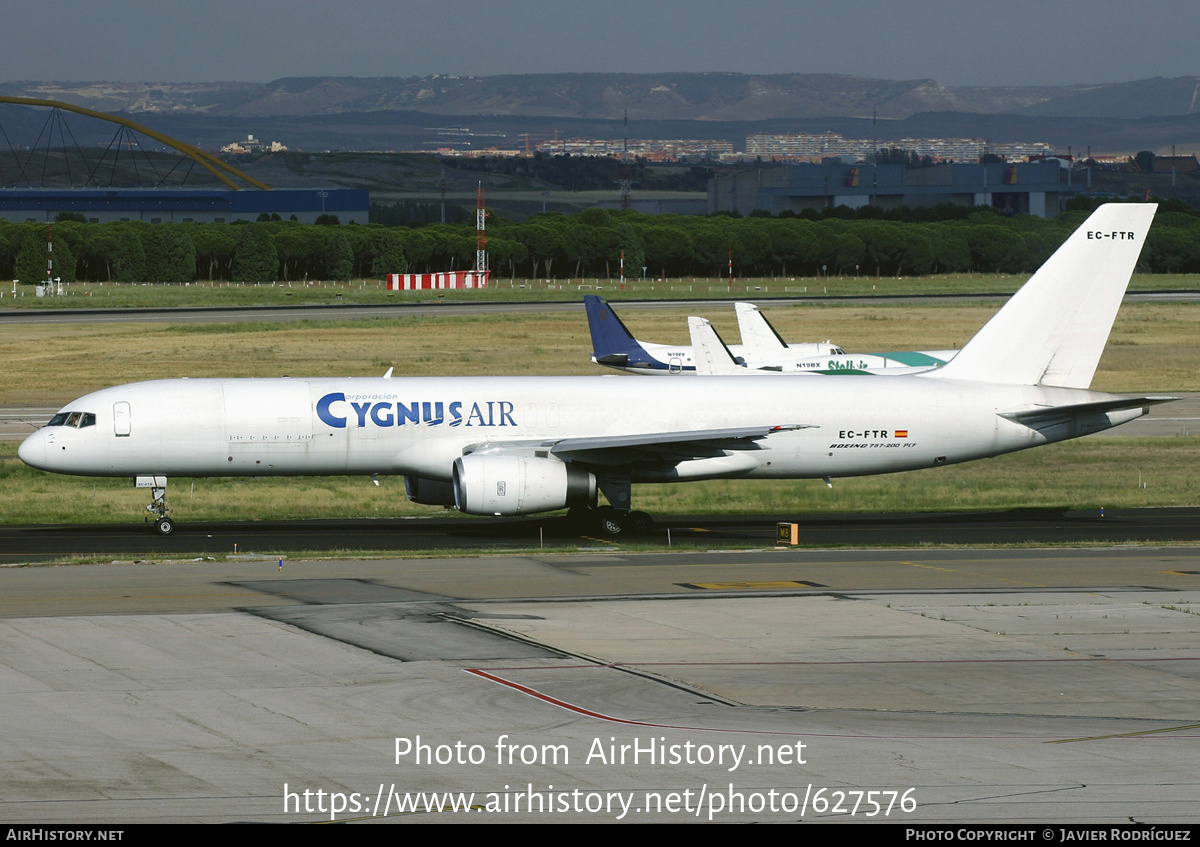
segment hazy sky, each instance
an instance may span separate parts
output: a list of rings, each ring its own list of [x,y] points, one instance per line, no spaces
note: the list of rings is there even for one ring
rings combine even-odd
[[[358,76],[485,75],[550,72],[733,71],[747,73],[833,73],[892,79],[933,78],[946,85],[1063,84],[1125,81],[1155,76],[1200,75],[1200,0],[886,0],[495,0],[198,0],[3,0],[5,31],[0,54],[0,80],[119,81],[267,81],[288,76]]]

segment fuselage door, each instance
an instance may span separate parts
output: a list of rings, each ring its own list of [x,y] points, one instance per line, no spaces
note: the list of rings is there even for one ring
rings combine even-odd
[[[681,357],[674,356],[669,358],[668,363],[668,369],[669,373],[674,374],[682,373],[683,369],[683,363]]]
[[[129,402],[125,401],[114,402],[113,411],[113,416],[114,434],[119,437],[128,437],[131,432],[131,411]]]

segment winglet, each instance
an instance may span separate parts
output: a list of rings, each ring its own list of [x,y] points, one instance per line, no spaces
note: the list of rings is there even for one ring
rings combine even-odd
[[[949,363],[928,375],[937,378],[1076,388],[1088,388],[1154,217],[1156,205],[1113,203],[1100,206]]]

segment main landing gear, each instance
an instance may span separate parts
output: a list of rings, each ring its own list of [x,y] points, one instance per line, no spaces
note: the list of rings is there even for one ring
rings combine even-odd
[[[568,512],[568,517],[584,531],[592,531],[608,536],[648,533],[653,523],[651,516],[645,512],[630,509],[631,501],[631,479],[627,472],[612,471],[604,474],[598,474],[597,485],[611,504],[596,508],[574,507]]]
[[[174,521],[169,517],[171,510],[166,501],[166,487],[152,487],[153,501],[146,507],[147,511],[156,516],[154,523],[154,530],[156,534],[163,536],[170,535],[174,530]]]
[[[612,537],[631,534],[643,534],[652,530],[653,520],[648,513],[640,511],[621,511],[611,506],[605,505],[597,508],[575,507],[568,510],[567,518],[576,529],[582,533],[593,532]]]

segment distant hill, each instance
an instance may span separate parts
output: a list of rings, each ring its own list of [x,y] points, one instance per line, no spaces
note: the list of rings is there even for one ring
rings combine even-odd
[[[924,111],[1115,118],[1192,114],[1200,77],[1159,78],[1123,83],[1066,86],[980,87],[947,87],[931,79],[897,81],[824,74],[755,75],[726,73],[615,74],[593,73],[456,77],[452,76],[359,78],[341,77],[285,78],[262,84],[233,82],[198,83],[0,82],[0,95],[57,99],[107,112],[189,114],[217,117],[285,117],[408,110],[437,115],[512,116],[620,120],[627,111],[636,120],[737,121],[855,117],[902,119]]]
[[[835,132],[854,138],[970,137],[999,142],[1047,142],[1063,150],[1130,153],[1143,149],[1200,153],[1200,77],[1158,78],[1123,83],[1034,87],[948,87],[930,79],[898,81],[823,74],[755,75],[725,73],[678,73],[670,74],[555,74],[482,77],[360,78],[338,77],[286,78],[267,83],[217,82],[212,83],[0,82],[0,95],[56,100],[118,114],[205,149],[214,150],[250,135],[303,151],[434,150],[442,146],[514,148],[554,137],[724,139],[743,149],[747,135],[757,132]],[[34,144],[45,126],[42,111],[12,106],[0,110],[0,123],[10,144]],[[77,144],[105,146],[111,142],[111,126],[90,127],[72,119],[71,130]]]

